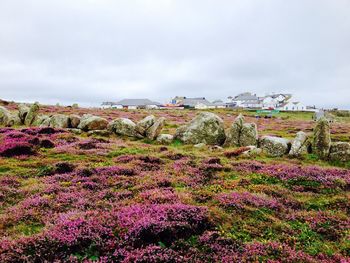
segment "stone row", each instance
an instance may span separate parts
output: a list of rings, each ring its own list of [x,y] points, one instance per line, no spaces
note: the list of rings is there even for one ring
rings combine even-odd
[[[293,140],[272,136],[263,136],[259,137],[257,127],[255,123],[245,123],[244,117],[240,114],[235,120],[229,129],[225,131],[224,123],[222,119],[214,113],[206,112],[201,112],[192,120],[187,124],[182,126],[177,129],[174,136],[169,134],[160,134],[165,124],[165,117],[157,118],[152,115],[148,116],[136,123],[129,119],[125,118],[119,118],[109,122],[104,118],[85,113],[82,117],[74,114],[70,115],[56,114],[51,116],[39,114],[39,105],[36,103],[30,106],[19,104],[18,108],[18,112],[12,113],[3,107],[0,107],[0,125],[9,126],[21,125],[60,128],[65,128],[75,133],[88,132],[89,135],[108,135],[112,133],[122,136],[132,137],[141,139],[146,138],[150,140],[156,140],[162,144],[169,144],[175,139],[180,141],[185,144],[192,144],[199,148],[202,145],[214,145],[228,147],[247,147],[247,153],[256,153],[263,152],[272,157],[279,157],[287,154],[292,157],[298,157],[307,153],[312,153],[316,155],[321,159],[346,162],[350,160],[350,144],[345,142],[331,142],[330,129],[330,125],[326,118],[321,118],[315,126],[313,135],[311,136],[302,131],[298,132]]]

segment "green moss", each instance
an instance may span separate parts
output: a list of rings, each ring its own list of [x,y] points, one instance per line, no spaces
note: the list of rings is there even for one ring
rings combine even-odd
[[[171,142],[170,146],[175,147],[179,147],[183,145],[183,143],[178,139],[174,139],[172,143]]]
[[[29,236],[39,233],[40,233],[44,226],[45,225],[43,225],[39,223],[27,222],[23,222],[13,227],[13,232],[17,233],[22,235]]]
[[[1,167],[0,168],[0,173],[5,173],[11,170],[11,168],[9,167],[3,166]]]

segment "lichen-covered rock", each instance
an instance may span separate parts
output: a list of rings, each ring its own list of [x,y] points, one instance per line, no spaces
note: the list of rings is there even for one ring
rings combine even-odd
[[[239,115],[235,120],[228,131],[226,136],[226,140],[224,146],[231,147],[229,146],[238,147],[240,146],[240,135],[244,122],[244,118],[242,114],[239,114]]]
[[[40,127],[48,127],[50,126],[51,118],[50,116],[44,115],[38,115],[36,119],[35,124],[39,126]]]
[[[18,126],[22,125],[21,119],[19,118],[18,113],[12,113],[11,112],[10,117],[8,121],[7,126]]]
[[[129,119],[125,118],[119,118],[114,120],[108,124],[108,130],[117,134],[118,135],[126,136],[131,137],[135,137],[136,135],[135,129],[136,125],[134,122]]]
[[[66,115],[60,114],[56,114],[51,117],[50,123],[50,127],[57,128],[68,128],[69,126],[69,117]]]
[[[290,156],[295,157],[302,155],[307,153],[307,143],[308,137],[306,133],[302,131],[299,131],[296,135],[295,139],[293,140],[291,144],[291,148],[289,154]]]
[[[24,124],[27,126],[31,126],[33,123],[38,114],[39,110],[39,105],[38,103],[34,103],[30,108],[25,118]]]
[[[263,136],[260,140],[260,146],[263,152],[272,157],[278,157],[283,156],[283,155],[288,153],[290,144],[289,140],[282,138],[270,136]]]
[[[161,144],[169,144],[173,141],[173,137],[175,136],[168,134],[161,134],[157,137],[156,141]]]
[[[84,115],[83,115],[78,126],[78,128],[84,131],[98,130],[102,130],[106,129],[108,125],[108,121],[105,119],[101,117],[95,116],[88,114]]]
[[[42,127],[46,127],[49,126],[50,122],[50,117],[48,115],[38,114],[35,119],[33,123],[32,122],[32,126],[41,126],[44,122],[45,120],[47,124],[47,125]]]
[[[72,128],[77,128],[79,126],[81,119],[79,115],[78,115],[73,114],[69,115],[69,127]]]
[[[22,123],[23,125],[25,121],[25,119],[30,109],[26,104],[18,104],[18,116],[20,119]]]
[[[255,123],[246,123],[242,126],[239,138],[239,146],[243,147],[246,146],[256,146],[257,144],[258,138],[258,134],[257,127]]]
[[[336,142],[331,144],[330,152],[329,156],[330,160],[335,161],[347,162],[350,161],[350,143],[344,142]]]
[[[331,146],[330,127],[328,120],[323,117],[318,120],[315,128],[314,129],[313,149],[313,153],[317,155],[322,159],[327,159],[329,155],[329,151]]]
[[[220,145],[224,143],[226,138],[225,133],[223,120],[215,114],[208,112],[203,112],[199,114],[188,124],[178,128],[176,131],[175,138],[178,139],[184,143],[189,144],[195,144],[204,143],[210,145]]]
[[[146,137],[151,140],[155,140],[157,138],[161,131],[164,126],[165,122],[165,118],[163,117],[159,118],[158,118],[150,128],[146,130]]]
[[[147,136],[146,135],[147,130],[156,122],[156,117],[154,115],[150,115],[141,120],[142,121],[137,122],[135,129],[136,133],[142,136],[143,137]]]
[[[9,121],[11,117],[11,113],[5,108],[6,107],[0,106],[0,125],[7,126]]]

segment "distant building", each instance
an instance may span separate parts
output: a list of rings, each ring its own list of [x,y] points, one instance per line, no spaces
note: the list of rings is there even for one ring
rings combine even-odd
[[[101,108],[103,109],[114,108],[123,108],[118,106],[120,105],[118,105],[114,102],[104,102],[101,104]]]
[[[306,111],[306,106],[303,104],[299,102],[285,102],[287,103],[283,104],[279,107],[276,109],[283,111]]]
[[[282,107],[284,103],[285,104],[288,103],[292,96],[291,94],[270,94],[272,95],[267,95],[264,97],[260,98],[261,100],[262,108],[265,109],[274,109]]]
[[[172,103],[175,105],[181,106],[185,108],[200,109],[210,109],[221,108],[225,108],[227,107],[227,103],[225,103],[221,100],[216,100],[212,102],[208,101],[205,97],[189,98],[185,97],[180,97],[178,96],[173,99],[172,98]]]
[[[245,108],[261,108],[262,106],[261,100],[256,95],[249,92],[244,92],[246,93],[242,93],[234,97],[228,97],[228,103],[235,106]]]
[[[149,100],[150,99],[125,99],[116,103],[117,106],[124,109],[157,109],[161,107],[162,106],[161,103]]]
[[[186,99],[186,97],[181,96],[177,96],[171,100],[171,104],[176,105],[181,105],[184,99]]]
[[[227,103],[225,103],[221,100],[216,100],[212,102],[212,106],[215,108],[226,108],[228,107]]]

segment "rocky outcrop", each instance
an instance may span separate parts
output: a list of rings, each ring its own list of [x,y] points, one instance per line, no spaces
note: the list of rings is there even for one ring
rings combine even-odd
[[[151,140],[155,140],[157,138],[161,131],[164,126],[165,122],[165,118],[163,117],[159,118],[158,118],[150,128],[146,130],[146,137]]]
[[[81,119],[79,115],[78,115],[73,114],[69,115],[69,127],[72,128],[77,128],[79,126]]]
[[[35,120],[36,116],[37,117],[39,110],[39,105],[38,103],[34,103],[30,108],[25,118],[24,123],[27,126],[31,126]]]
[[[7,126],[8,126],[10,118],[11,118],[11,114],[5,107],[1,106],[0,107],[0,125]]]
[[[308,141],[308,137],[306,133],[302,131],[299,131],[296,135],[295,139],[292,141],[290,150],[289,155],[293,157],[297,157],[303,154],[306,154],[307,152]]]
[[[244,123],[244,118],[242,114],[240,114],[235,120],[231,127],[230,128],[227,133],[226,140],[224,146],[244,147],[245,146],[256,146],[258,141],[258,134],[257,127],[255,123]]]
[[[337,143],[332,143],[330,149],[329,159],[333,161],[347,162],[350,161],[350,143],[344,142],[335,142]]]
[[[330,128],[330,126],[328,120],[324,117],[323,117],[318,120],[315,128],[314,129],[313,149],[313,153],[317,155],[318,157],[322,159],[326,159],[328,158],[331,145]]]
[[[8,121],[7,126],[18,126],[22,125],[22,122],[20,118],[19,117],[17,112],[13,113],[12,114],[11,112],[10,117]]]
[[[274,157],[279,157],[284,155],[288,153],[290,144],[289,140],[283,138],[270,136],[263,136],[260,140],[260,147],[264,153],[265,153],[269,156]]]
[[[25,119],[30,109],[26,104],[18,104],[18,117],[20,118],[22,125],[23,123],[24,125]]]
[[[203,143],[211,145],[219,145],[223,144],[226,138],[225,133],[223,120],[215,114],[208,112],[202,112],[195,117],[190,123],[181,127],[177,129],[175,134],[175,138],[181,141],[186,144],[196,144]]]
[[[69,128],[69,117],[66,115],[60,114],[56,114],[51,117],[50,123],[50,127],[55,128]]]
[[[153,115],[149,115],[137,123],[135,127],[135,132],[136,130],[137,135],[140,135],[140,137],[146,137],[146,134],[147,130],[151,128],[152,126],[156,121],[156,117]]]
[[[161,134],[157,137],[156,141],[161,144],[168,144],[172,143],[173,139],[173,135],[167,134]]]
[[[101,117],[90,115],[92,114],[85,114],[87,115],[83,115],[78,126],[78,128],[84,131],[98,130],[102,130],[106,129],[108,125],[108,121],[105,119]]]
[[[130,137],[134,137],[136,136],[136,132],[135,130],[136,124],[132,121],[130,119],[124,118],[119,118],[114,120],[108,124],[108,130],[118,135],[126,136]]]

